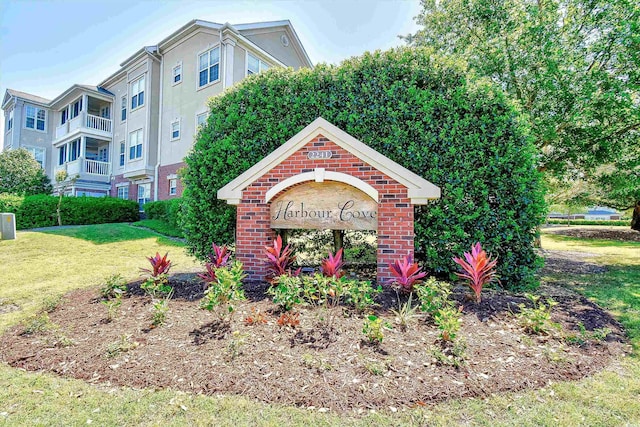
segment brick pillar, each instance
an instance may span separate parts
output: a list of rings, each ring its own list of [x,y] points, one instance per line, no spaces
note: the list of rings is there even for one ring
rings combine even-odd
[[[245,272],[249,281],[264,281],[267,273],[264,251],[264,247],[271,245],[276,233],[270,228],[269,213],[269,206],[265,204],[246,202],[243,200],[237,208],[236,249],[235,256],[237,260],[243,263]]]
[[[413,257],[414,251],[414,210],[413,206],[403,193],[396,194],[386,194],[382,197],[378,207],[377,258],[377,282],[383,285],[387,284],[393,276],[390,272],[389,267],[395,260],[401,259],[405,256],[409,256]]]

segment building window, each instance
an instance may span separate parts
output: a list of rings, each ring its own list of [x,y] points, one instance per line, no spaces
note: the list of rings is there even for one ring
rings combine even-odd
[[[170,179],[169,182],[169,195],[176,195],[177,193],[177,179]]]
[[[59,154],[59,165],[64,165],[65,161],[66,163],[67,155],[67,144],[63,145],[58,148]]]
[[[8,113],[7,115],[6,130],[7,132],[11,130],[12,130],[13,124],[13,117],[14,113],[12,108]]]
[[[79,140],[75,140],[70,143],[69,160],[69,161],[73,161],[79,158],[80,156],[80,145],[81,141]]]
[[[269,65],[264,62],[255,56],[247,52],[247,75],[256,74],[265,71],[269,68]]]
[[[127,97],[125,96],[124,95],[121,99],[121,120],[122,122],[126,121],[127,113]]]
[[[143,136],[142,129],[134,131],[129,134],[129,159],[131,160],[138,159],[142,157],[142,152]]]
[[[131,109],[133,110],[140,107],[144,104],[144,92],[145,80],[144,76],[131,83]]]
[[[207,113],[205,112],[206,113],[197,114],[196,117],[196,128],[200,128],[198,127],[203,126],[206,124],[207,117]]]
[[[150,183],[146,183],[144,184],[139,184],[138,187],[138,195],[137,199],[139,204],[139,209],[142,213],[144,204],[149,202],[150,200],[150,195],[151,185]]]
[[[79,115],[79,114],[82,110],[82,98],[80,98],[80,99],[73,103],[71,107],[71,115],[70,119],[73,119]]]
[[[41,131],[45,131],[46,110],[28,105],[26,107],[26,114],[25,127]]]
[[[178,120],[171,123],[171,140],[175,140],[180,138],[180,121]]]
[[[199,55],[199,88],[218,80],[219,76],[220,48],[216,47],[204,53]]]
[[[129,196],[129,190],[128,186],[122,186],[117,188],[117,197],[120,199],[128,200]]]
[[[180,63],[173,68],[173,83],[174,85],[180,83],[182,80],[182,64]]]
[[[41,147],[25,147],[26,149],[40,165],[44,170],[45,167],[46,149]]]
[[[61,125],[64,125],[68,120],[68,110],[66,107],[61,113]]]
[[[119,160],[119,166],[122,167],[125,165],[125,143],[123,140],[121,143],[120,141]]]

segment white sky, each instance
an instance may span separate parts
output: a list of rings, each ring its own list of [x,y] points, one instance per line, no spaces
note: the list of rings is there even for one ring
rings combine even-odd
[[[8,87],[51,99],[75,83],[95,85],[118,69],[118,64],[145,45],[153,45],[192,19],[234,24],[289,19],[314,65],[323,62],[337,64],[344,59],[377,49],[385,49],[404,44],[397,37],[417,30],[413,19],[420,11],[419,0],[284,0],[278,1],[186,0],[182,1],[128,0],[0,0],[0,97]],[[4,115],[0,114],[0,129],[4,130]],[[0,150],[4,136],[3,130],[0,134]]]

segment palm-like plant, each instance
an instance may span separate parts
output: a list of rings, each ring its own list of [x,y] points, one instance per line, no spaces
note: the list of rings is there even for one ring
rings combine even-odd
[[[481,302],[481,293],[483,286],[494,280],[499,282],[495,268],[497,263],[497,259],[492,260],[482,248],[478,241],[472,248],[471,252],[464,252],[464,259],[456,257],[452,260],[462,268],[463,272],[454,274],[460,277],[468,280],[468,284],[474,292],[477,303]]]
[[[292,272],[291,269],[296,258],[293,254],[293,252],[289,245],[286,245],[283,249],[283,243],[281,237],[277,236],[273,242],[273,246],[266,246],[265,249],[268,264],[269,276],[272,278],[287,274],[297,276],[301,273],[301,268],[298,269]]]
[[[411,256],[406,256],[401,260],[396,260],[393,264],[389,264],[390,270],[395,277],[389,280],[390,282],[398,287],[402,291],[406,293],[412,292],[414,285],[420,282],[428,273],[421,271],[421,267],[414,263]]]
[[[334,277],[338,279],[344,275],[344,271],[340,271],[344,265],[344,263],[342,260],[343,253],[343,249],[341,248],[333,255],[330,251],[328,254],[328,258],[323,260],[321,265],[321,269],[322,273],[325,277]]]
[[[151,277],[156,278],[160,276],[168,273],[172,265],[171,261],[167,259],[168,255],[168,251],[162,258],[158,252],[157,252],[155,256],[147,258],[151,265],[153,269],[147,269],[141,268],[141,272],[142,271],[149,273]]]
[[[205,283],[209,285],[217,281],[216,270],[227,265],[231,254],[229,250],[225,245],[218,246],[213,242],[212,247],[214,252],[208,255],[210,262],[205,263],[206,272],[197,274]]]

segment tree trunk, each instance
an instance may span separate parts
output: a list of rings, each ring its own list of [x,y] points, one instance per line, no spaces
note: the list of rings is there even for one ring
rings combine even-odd
[[[342,230],[332,230],[333,234],[334,248],[334,253],[337,253],[336,252],[344,247],[344,231]]]
[[[640,200],[638,200],[635,205],[631,222],[631,229],[635,230],[640,232]]]

